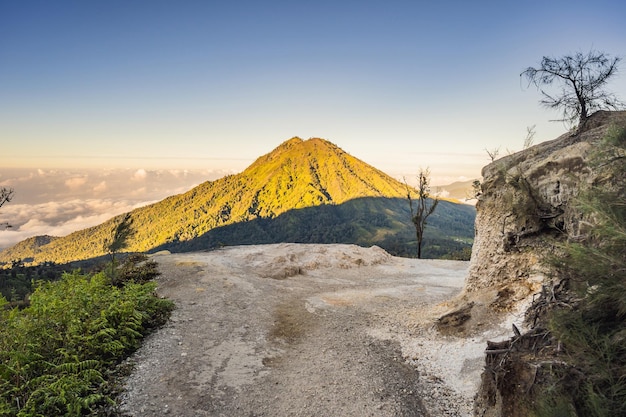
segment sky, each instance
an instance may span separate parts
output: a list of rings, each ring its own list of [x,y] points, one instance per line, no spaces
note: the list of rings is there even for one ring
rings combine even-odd
[[[352,155],[398,178],[415,176],[420,167],[429,167],[434,184],[479,177],[481,167],[490,161],[485,149],[512,152],[522,149],[528,126],[535,126],[535,143],[556,138],[567,130],[561,123],[551,121],[560,115],[539,106],[540,94],[519,77],[524,68],[538,65],[542,58],[595,49],[617,56],[626,57],[626,3],[620,0],[578,1],[338,1],[162,1],[158,0],[108,1],[0,1],[0,185],[15,188],[15,199],[0,209],[0,221],[11,221],[13,229],[0,231],[0,248],[37,231],[64,233],[136,206],[157,200],[226,173],[238,172],[292,136],[325,138]],[[625,68],[608,86],[626,100]],[[58,211],[54,224],[48,215]]]

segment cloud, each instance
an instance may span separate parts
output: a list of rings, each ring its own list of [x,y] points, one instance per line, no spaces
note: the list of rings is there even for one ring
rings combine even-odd
[[[133,174],[132,179],[138,181],[145,180],[148,175],[147,171],[143,169],[139,169]]]
[[[20,241],[33,236],[41,235],[64,236],[76,231],[100,224],[119,214],[130,211],[141,205],[136,203],[93,199],[89,200],[75,200],[64,202],[51,202],[35,205],[8,205],[3,208],[0,221],[9,223],[13,227],[4,231],[0,231],[0,248],[8,247]]]
[[[94,187],[93,186],[93,191],[97,193],[101,193],[107,190],[107,185],[106,181],[102,181]]]
[[[133,170],[124,169],[110,170],[72,171],[46,170],[36,169],[23,169],[3,170],[3,180],[0,185],[15,189],[15,199],[0,208],[0,223],[7,222],[13,226],[9,229],[0,231],[0,248],[9,247],[29,237],[40,235],[65,236],[75,231],[97,225],[117,215],[189,190],[202,182],[225,176],[225,171],[189,170],[172,171],[166,170],[147,171],[143,169]],[[139,188],[137,181],[141,181]]]
[[[73,190],[77,189],[81,187],[87,183],[87,177],[85,176],[83,177],[75,177],[65,180],[65,185],[69,188]]]

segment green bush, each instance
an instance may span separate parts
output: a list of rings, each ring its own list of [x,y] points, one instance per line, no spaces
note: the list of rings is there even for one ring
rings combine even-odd
[[[605,144],[612,146],[618,146],[623,147],[626,143],[626,129],[618,126],[611,126],[609,129],[605,138]]]
[[[173,307],[172,302],[155,297],[155,283],[130,283],[120,287],[112,286],[105,274],[87,275],[76,272],[64,275],[59,282],[40,282],[30,298],[30,306],[21,310],[0,308],[0,416],[65,416],[96,415],[112,402],[107,383],[109,369],[138,347],[142,338],[150,328],[163,322]]]
[[[143,254],[132,254],[125,258],[123,262],[111,279],[112,284],[119,286],[123,285],[127,282],[132,281],[136,283],[145,283],[154,279],[161,274],[158,271],[158,264],[153,260],[149,259],[147,255]]]
[[[537,416],[581,416],[604,417],[626,416],[626,188],[624,184],[626,161],[623,156],[626,143],[626,129],[612,126],[593,154],[592,168],[601,173],[601,181],[593,184],[577,198],[576,210],[580,215],[580,234],[564,247],[565,257],[555,258],[552,263],[569,289],[566,299],[569,308],[556,308],[548,315],[550,331],[563,346],[566,365],[570,372],[568,377],[558,376],[553,379],[553,391],[547,390],[537,403]]]

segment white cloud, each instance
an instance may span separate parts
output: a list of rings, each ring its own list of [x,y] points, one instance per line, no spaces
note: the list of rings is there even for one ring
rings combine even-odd
[[[145,180],[148,175],[147,171],[143,169],[139,169],[133,174],[132,179],[138,181]]]
[[[106,181],[101,181],[101,182],[94,187],[93,186],[93,191],[97,193],[101,193],[107,190],[107,185]]]
[[[8,205],[2,209],[1,221],[5,221],[11,224],[11,228],[0,232],[0,248],[8,247],[29,237],[40,235],[65,236],[73,232],[100,224],[116,215],[133,210],[138,203],[91,199],[92,200],[75,200],[63,202],[52,202],[35,205]]]
[[[75,177],[65,180],[65,185],[72,190],[78,189],[87,183],[87,176],[82,176],[84,177]]]
[[[14,188],[16,194],[14,200],[0,208],[0,223],[7,222],[13,226],[9,229],[0,231],[0,248],[8,247],[29,237],[41,235],[64,236],[72,232],[99,224],[117,215],[161,200],[169,196],[185,192],[204,181],[215,179],[224,175],[224,171],[188,170],[173,171],[165,170],[153,171],[124,169],[76,172],[34,169],[3,170],[3,180],[0,185]],[[136,180],[141,180],[139,188]],[[130,177],[136,181],[129,181]]]

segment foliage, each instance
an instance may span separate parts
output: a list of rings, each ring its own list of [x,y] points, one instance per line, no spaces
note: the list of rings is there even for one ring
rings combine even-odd
[[[127,257],[122,264],[117,272],[111,278],[111,283],[117,286],[121,286],[128,282],[142,283],[146,283],[154,279],[159,276],[158,265],[154,260],[150,260],[146,254],[132,254]]]
[[[443,259],[454,260],[465,261],[469,261],[471,258],[471,254],[472,252],[471,247],[464,247],[460,250],[456,251],[446,254],[441,258]]]
[[[604,145],[608,145],[608,147],[617,147],[626,148],[626,129],[612,124],[609,128],[604,140]]]
[[[572,125],[578,121],[581,127],[590,115],[597,110],[615,110],[624,104],[613,94],[604,89],[605,85],[617,72],[617,68],[620,58],[616,57],[612,58],[606,53],[592,50],[585,54],[581,52],[556,58],[544,56],[538,68],[530,67],[523,71],[520,76],[525,76],[529,83],[535,85],[540,91],[543,97],[540,103],[547,108],[562,110],[562,121]],[[543,86],[548,86],[555,83],[560,84],[560,91],[555,94],[550,94],[542,89]]]
[[[411,230],[410,212],[405,199],[399,198],[358,198],[339,205],[326,205],[289,211],[271,219],[259,218],[251,221],[232,224],[214,229],[194,240],[164,245],[155,250],[166,249],[172,251],[194,251],[241,244],[261,244],[287,242],[306,243],[348,243],[366,246],[377,245],[394,255],[410,257],[415,256],[416,246],[415,234]],[[431,216],[429,226],[425,233],[425,243],[423,249],[423,256],[429,258],[438,258],[471,247],[474,235],[475,207],[441,201],[438,210]]]
[[[472,189],[471,194],[469,198],[472,199],[477,199],[478,201],[482,195],[482,184],[480,180],[477,179],[472,182]]]
[[[21,305],[33,290],[33,283],[40,281],[52,281],[60,279],[63,274],[68,271],[67,266],[58,265],[53,263],[46,263],[35,266],[26,266],[20,261],[13,261],[10,268],[4,269],[0,269],[0,293],[3,297],[14,305]]]
[[[87,275],[74,272],[55,282],[40,282],[30,298],[30,306],[23,309],[0,309],[0,415],[13,416],[62,416],[99,415],[111,401],[109,370],[126,355],[138,347],[141,339],[149,329],[163,322],[172,308],[172,303],[154,296],[155,284],[129,282],[121,287],[111,286],[105,274]]]
[[[258,224],[275,219],[282,215],[312,208],[340,206],[357,199],[368,198],[392,199],[406,197],[406,192],[402,183],[357,159],[329,142],[319,139],[302,140],[294,137],[270,153],[261,157],[241,173],[202,184],[183,194],[172,196],[154,204],[133,210],[129,215],[135,233],[124,251],[133,252],[145,252],[168,246],[190,243],[195,239],[221,228],[250,223]],[[64,237],[26,244],[19,244],[0,253],[0,260],[5,262],[32,257],[35,263],[50,261],[61,263],[107,255],[102,245],[120,221],[116,218],[94,227],[76,232]],[[335,239],[341,238],[332,229],[333,225],[319,224],[314,236],[304,238],[320,240],[323,234]],[[458,204],[448,206],[446,210],[465,212],[467,207]],[[376,213],[373,222],[380,222],[387,214],[385,207],[381,212]],[[466,226],[473,233],[473,217]],[[289,236],[291,242],[301,238],[299,234]],[[243,244],[247,241],[229,241],[229,244]],[[352,223],[348,214],[343,220]],[[386,233],[386,228],[380,228],[379,233]],[[352,225],[358,231],[360,226]],[[364,244],[376,244],[372,241]]]
[[[129,239],[134,235],[135,231],[131,226],[132,220],[130,213],[127,213],[118,217],[117,224],[115,224],[111,232],[110,236],[105,239],[103,246],[104,251],[110,256],[110,264],[111,268],[110,273],[113,279],[115,278],[116,270],[116,254],[129,246]]]
[[[565,257],[553,261],[559,272],[560,278],[565,279],[576,299],[571,308],[555,309],[550,315],[550,329],[563,345],[567,356],[567,363],[582,376],[574,387],[566,387],[566,381],[560,381],[557,388],[559,394],[555,397],[541,399],[537,416],[555,415],[558,408],[563,416],[592,416],[597,417],[626,416],[626,257],[626,191],[619,175],[623,174],[626,163],[623,158],[610,168],[614,183],[592,188],[580,195],[577,207],[582,216],[583,231],[576,241],[567,244]],[[608,147],[618,143],[624,146],[623,133],[611,131],[599,154],[610,155]]]

